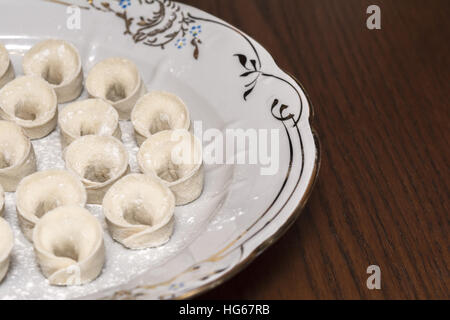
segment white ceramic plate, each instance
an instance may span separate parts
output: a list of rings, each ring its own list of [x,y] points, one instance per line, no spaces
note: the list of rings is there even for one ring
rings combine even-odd
[[[15,244],[10,272],[0,287],[0,299],[129,298],[149,299],[188,298],[215,287],[239,271],[284,233],[295,220],[307,200],[318,172],[319,160],[319,146],[310,124],[312,107],[303,89],[294,79],[278,68],[269,53],[250,37],[219,19],[195,8],[170,1],[155,0],[111,1],[3,0],[0,12],[0,39],[9,51],[17,74],[21,73],[21,61],[24,54],[33,44],[46,38],[60,38],[72,42],[81,52],[85,74],[97,62],[110,56],[122,56],[133,60],[137,65],[149,90],[161,89],[175,93],[184,99],[191,112],[193,121],[202,121],[203,129],[216,128],[222,131],[233,128],[279,130],[279,169],[275,175],[261,176],[261,165],[206,165],[205,189],[201,198],[188,206],[177,208],[175,233],[167,246],[138,252],[125,250],[105,233],[107,260],[105,268],[97,280],[83,287],[61,288],[51,287],[40,273],[34,259],[31,245],[26,241],[17,226],[13,194],[7,194],[6,218],[14,226]],[[64,166],[61,157],[58,130],[49,136],[33,143],[37,153],[39,170]],[[124,141],[130,153],[132,171],[137,171],[136,152],[131,125],[123,121]],[[69,9],[70,4],[80,5],[81,29],[68,29],[68,20],[77,10]],[[102,222],[101,208],[90,205],[90,209]],[[77,20],[69,20],[69,26],[76,26]],[[249,153],[248,148],[235,153]],[[226,154],[227,159],[237,154]]]

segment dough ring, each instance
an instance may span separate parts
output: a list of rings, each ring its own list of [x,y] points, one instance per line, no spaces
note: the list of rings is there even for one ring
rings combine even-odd
[[[130,120],[130,115],[133,108],[139,98],[147,92],[146,88],[142,80],[137,68],[134,63],[126,59],[120,58],[108,58],[95,65],[89,73],[86,82],[86,87],[90,97],[103,99],[113,106],[118,112],[121,120]]]
[[[4,191],[9,192],[14,192],[21,179],[36,171],[36,159],[33,147],[28,137],[26,137],[22,129],[17,125],[11,122],[5,121],[0,121],[0,183],[3,187]]]
[[[54,91],[47,82],[36,76],[24,76],[11,81],[0,90],[0,115],[3,119],[13,121],[23,128],[27,136],[33,139],[39,139],[46,136],[55,129],[57,122],[57,102],[56,95]]]
[[[138,153],[137,159],[142,172],[151,176],[162,182],[170,188],[174,194],[176,199],[176,205],[182,205],[187,204],[197,199],[201,194],[203,189],[204,175],[202,163],[202,149],[201,142],[189,132],[186,130],[177,130],[173,131],[162,131],[152,136],[143,143]]]
[[[130,249],[142,249],[160,246],[168,242],[173,232],[174,224],[175,199],[173,194],[168,187],[149,176],[141,174],[132,174],[123,178],[114,184],[106,194],[103,203],[103,210],[110,233],[114,239]]]
[[[77,176],[67,171],[61,170],[49,170],[35,173],[23,179],[18,186],[16,194],[16,204],[19,223],[22,230],[27,239],[32,240],[33,230],[38,221],[48,212],[60,206],[77,206],[84,207],[86,203],[87,199],[85,188]]]
[[[14,68],[10,60],[9,55],[5,47],[0,43],[0,88],[1,88],[16,77],[15,76]]]
[[[117,112],[114,108],[104,101],[99,99],[89,99],[83,101],[75,102],[67,106],[60,112],[58,121],[61,135],[61,142],[64,149],[66,147],[72,142],[82,136],[89,135],[96,135],[113,136],[119,139],[121,138],[121,132],[119,124],[119,116]]]
[[[3,216],[5,203],[4,191],[2,186],[0,183],[0,217]]]
[[[48,82],[55,91],[57,97],[58,103],[64,103],[74,100],[79,97],[82,91],[83,87],[82,83],[83,79],[83,74],[80,56],[76,48],[71,44],[65,41],[52,39],[40,42],[32,47],[25,55],[23,61],[23,70],[26,75],[35,75],[41,77]]]
[[[150,136],[164,130],[184,129],[189,130],[190,126],[190,117],[189,112],[184,102],[178,97],[170,93],[159,91],[154,91],[140,98],[132,111],[131,118],[135,131],[136,140],[139,146]]]
[[[33,240],[34,248],[37,260],[42,272],[51,285],[64,286],[81,285],[92,281],[98,277],[102,270],[105,259],[105,250],[103,236],[103,230],[99,222],[90,212],[83,208],[76,206],[64,206],[55,209],[46,214],[36,225],[33,234]]]
[[[13,234],[11,229],[9,225],[4,219],[0,217],[0,282],[2,281],[6,274],[9,267],[10,258],[11,252],[13,248],[14,243]]]
[[[102,204],[103,198],[105,194],[112,185],[129,171],[128,154],[122,143],[116,138],[109,136],[101,136],[89,135],[80,138],[71,143],[66,149],[64,155],[66,167],[80,178],[86,188],[89,204]]]

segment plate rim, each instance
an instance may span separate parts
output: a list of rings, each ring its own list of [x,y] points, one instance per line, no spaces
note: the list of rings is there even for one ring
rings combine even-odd
[[[179,296],[175,297],[176,300],[182,300],[191,299],[208,292],[218,287],[234,277],[245,269],[258,257],[284,236],[287,232],[294,224],[303,212],[306,205],[318,180],[321,166],[322,156],[322,148],[319,135],[314,125],[316,118],[315,108],[303,84],[292,74],[280,68],[274,59],[274,64],[285,74],[291,77],[300,87],[305,95],[310,107],[310,114],[308,119],[308,123],[313,137],[316,151],[316,156],[313,169],[312,174],[305,192],[295,208],[293,209],[285,223],[281,225],[273,235],[262,242],[254,249],[250,253],[247,257],[238,263],[220,277],[208,283],[186,292]],[[262,46],[269,54],[273,58],[271,52]],[[251,38],[250,39],[260,44],[255,39]]]

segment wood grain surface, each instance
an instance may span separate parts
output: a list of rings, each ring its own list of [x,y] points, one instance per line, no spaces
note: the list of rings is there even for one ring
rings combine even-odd
[[[298,220],[285,236],[234,278],[199,298],[206,299],[450,299],[449,268],[449,177],[450,41],[450,1],[384,0],[185,0],[183,2],[205,10],[231,23],[250,35],[270,51],[281,68],[296,76],[305,87],[315,107],[316,117],[314,125],[319,134],[322,146],[322,163],[319,179],[306,208]],[[382,29],[371,31],[366,28],[366,8],[373,3],[381,7]],[[368,265],[380,265],[382,276],[381,290],[370,291],[366,285]]]

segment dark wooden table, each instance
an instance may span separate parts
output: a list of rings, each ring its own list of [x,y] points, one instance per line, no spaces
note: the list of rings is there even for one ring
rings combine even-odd
[[[184,0],[184,2],[205,10],[233,24],[253,37],[271,52],[280,67],[296,76],[304,85],[315,107],[316,115],[315,126],[320,136],[323,151],[320,176],[306,209],[286,235],[240,274],[220,287],[200,297],[204,299],[450,299],[449,248],[449,188],[450,32],[450,0],[388,0]],[[371,3],[381,7],[382,29],[370,31],[366,26],[366,9]],[[378,265],[381,269],[382,290],[370,291],[366,285],[368,265]]]

